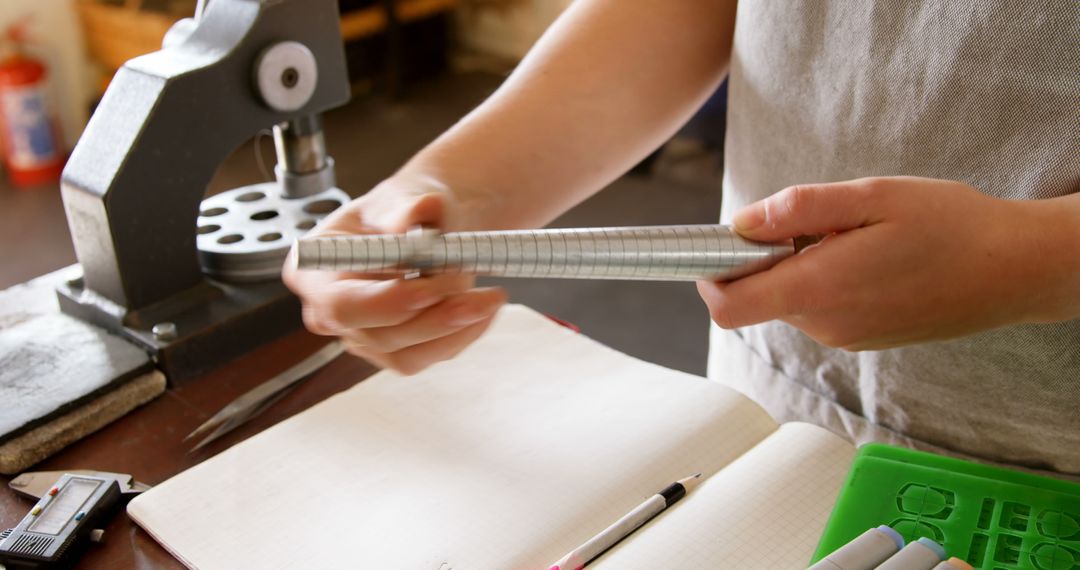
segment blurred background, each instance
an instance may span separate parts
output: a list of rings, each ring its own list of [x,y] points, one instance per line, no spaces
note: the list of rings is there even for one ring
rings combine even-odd
[[[193,15],[197,0],[3,0],[0,4],[0,148],[3,152],[3,174],[0,180],[0,289],[75,262],[59,191],[59,175],[64,162],[115,71],[130,58],[159,49],[163,35],[176,20]],[[495,90],[521,57],[572,0],[340,0],[341,22],[353,96],[350,103],[323,116],[328,149],[337,162],[338,186],[354,197],[364,193]],[[488,279],[510,291],[511,299],[578,325],[585,334],[632,355],[691,373],[704,374],[708,316],[692,284]],[[715,223],[719,214],[725,99],[723,87],[683,131],[623,178],[555,222],[554,227]],[[273,145],[268,136],[254,136],[221,165],[207,194],[272,179]]]

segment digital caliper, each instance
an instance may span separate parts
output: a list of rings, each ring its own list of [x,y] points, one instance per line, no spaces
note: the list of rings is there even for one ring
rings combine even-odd
[[[38,499],[37,503],[17,525],[0,533],[0,568],[17,569],[70,568],[89,542],[101,542],[104,527],[131,497],[150,487],[134,481],[130,475],[102,472],[101,471],[26,473],[12,480],[8,485],[18,493]]]

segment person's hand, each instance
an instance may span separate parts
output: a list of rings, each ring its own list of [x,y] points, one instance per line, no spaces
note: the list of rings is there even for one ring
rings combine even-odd
[[[908,177],[888,177],[791,187],[738,211],[733,219],[737,232],[751,240],[776,241],[800,236],[825,234],[826,238],[766,271],[727,283],[699,282],[698,288],[715,323],[727,329],[778,319],[795,326],[824,345],[851,350],[878,349],[961,336],[1009,324],[1060,320],[1076,315],[1078,260],[1063,256],[1063,234],[1053,228],[1072,227],[1065,235],[1074,242],[1078,223],[1076,197],[1021,202],[991,198],[960,182]]]
[[[284,283],[302,300],[304,324],[317,335],[340,336],[348,351],[384,368],[390,368],[406,374],[416,373],[434,363],[453,357],[481,335],[491,323],[496,312],[506,301],[506,294],[498,288],[473,288],[474,279],[468,276],[446,275],[414,279],[374,280],[353,273],[297,270],[293,251],[283,270]],[[420,224],[453,231],[461,222],[461,208],[444,188],[433,180],[390,178],[367,194],[340,208],[320,224],[310,235],[323,236],[374,233],[399,233]]]

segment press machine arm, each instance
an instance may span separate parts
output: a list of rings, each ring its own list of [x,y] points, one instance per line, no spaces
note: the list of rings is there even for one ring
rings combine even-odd
[[[334,163],[325,150],[319,114],[348,101],[349,89],[336,0],[215,0],[200,3],[196,17],[178,22],[167,34],[162,50],[128,61],[115,75],[63,172],[61,187],[75,249],[84,277],[67,282],[58,292],[62,310],[118,334],[150,351],[172,383],[190,378],[299,326],[298,304],[280,283],[279,267],[291,241],[348,196],[335,187]],[[277,147],[277,182],[234,190],[205,205],[203,196],[218,166],[238,146],[262,130],[273,128]],[[224,200],[245,216],[210,220],[205,215]],[[221,234],[221,221],[233,224],[233,232]]]

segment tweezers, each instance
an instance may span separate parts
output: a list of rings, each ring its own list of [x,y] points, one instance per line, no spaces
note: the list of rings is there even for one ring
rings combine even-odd
[[[285,395],[289,389],[311,374],[333,361],[345,351],[344,345],[337,340],[328,344],[299,363],[266,381],[234,400],[184,438],[184,442],[214,430],[189,451],[194,452],[238,427],[259,414]]]

